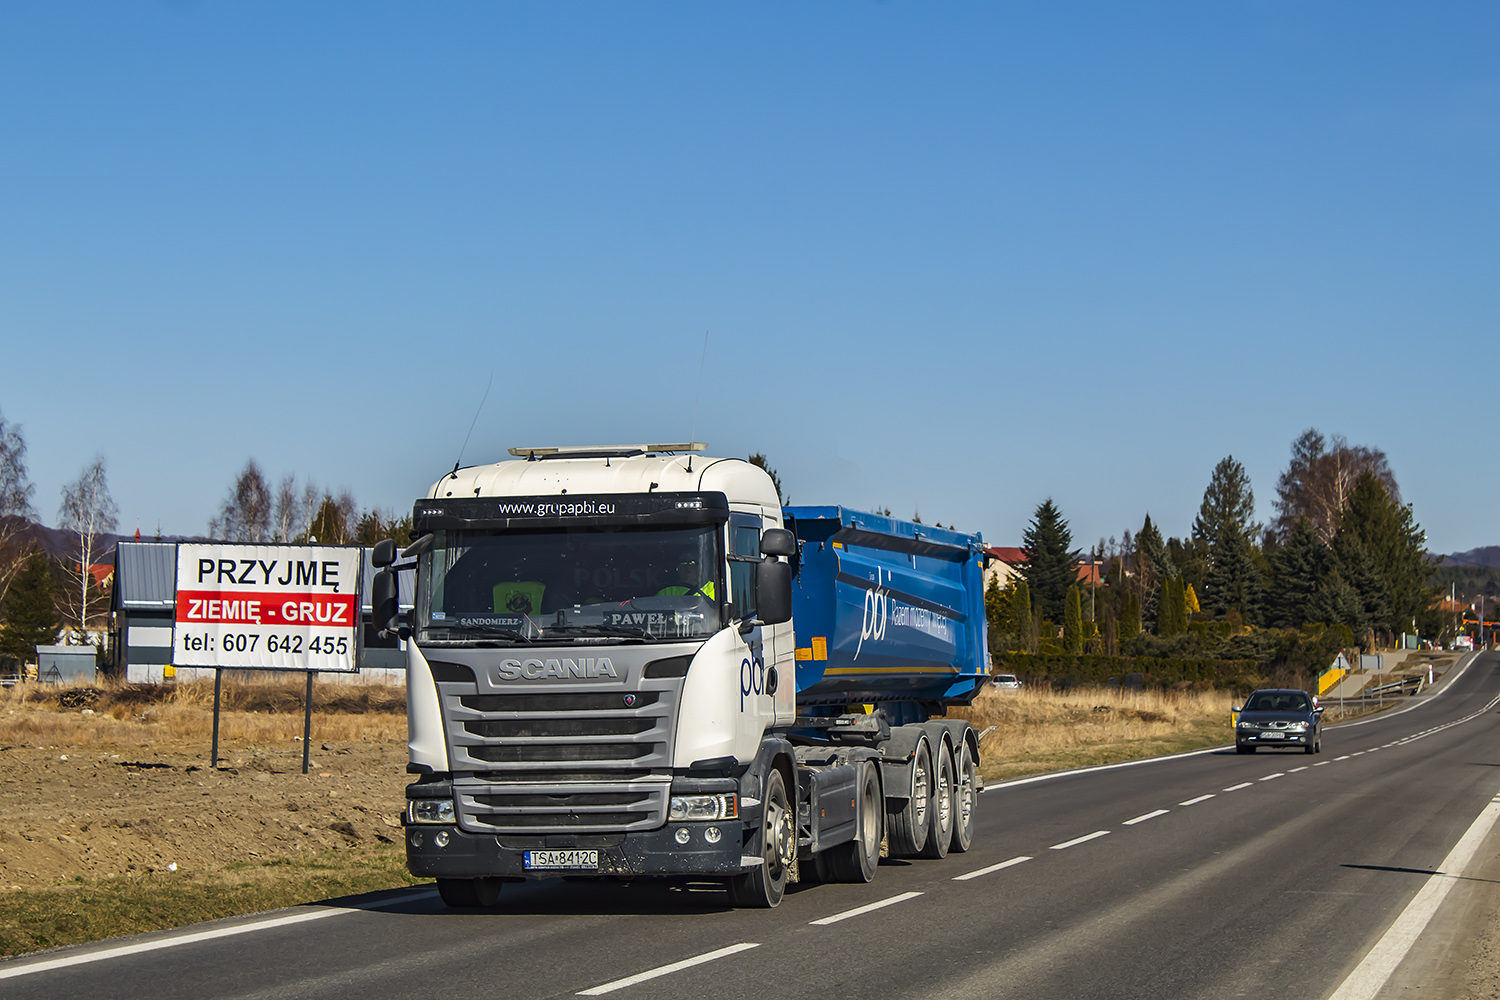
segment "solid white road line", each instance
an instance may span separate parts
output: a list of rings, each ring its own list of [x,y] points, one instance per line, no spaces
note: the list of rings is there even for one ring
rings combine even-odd
[[[761,946],[757,943],[740,943],[711,952],[607,983],[591,989],[578,992],[577,996],[599,996],[643,982]]]
[[[1454,884],[1500,817],[1500,797],[1496,797],[1482,812],[1414,898],[1354,971],[1328,1000],[1370,1000],[1376,996],[1425,928]]]
[[[1221,790],[1225,792],[1230,792],[1251,786],[1254,783],[1246,781],[1223,789]]]
[[[354,912],[385,908],[426,899],[437,895],[436,890],[421,893],[402,895],[393,899],[351,908],[327,908],[290,914],[249,923],[157,939],[8,968],[0,968],[0,980],[197,943],[307,922]]]
[[[1031,860],[1031,856],[1020,856],[952,878],[956,881],[969,880]]]
[[[1159,809],[1146,813],[1126,821],[1122,825],[1130,826],[1138,824],[1161,815],[1167,814],[1170,811],[1166,809]]]
[[[1199,803],[1215,797],[1215,794],[1210,793],[1193,798],[1179,803],[1180,806],[1187,806]]]
[[[1098,838],[1109,834],[1112,831],[1102,830],[1050,847],[1051,850],[1063,850]]]
[[[853,917],[857,916],[917,897],[924,893],[918,892],[908,892],[879,901],[809,922],[811,925],[826,926]]]

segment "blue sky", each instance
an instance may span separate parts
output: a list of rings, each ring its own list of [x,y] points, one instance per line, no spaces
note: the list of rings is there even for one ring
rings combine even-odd
[[[6,4],[0,14],[0,414],[24,428],[40,516],[54,524],[60,487],[103,453],[125,531],[201,533],[244,460],[353,491],[361,504],[401,509],[453,463],[492,369],[495,380],[464,462],[499,460],[508,445],[702,439],[719,455],[766,451],[795,502],[884,505],[1015,544],[1038,502],[1053,496],[1082,544],[1138,526],[1148,510],[1168,534],[1186,534],[1215,462],[1231,453],[1247,465],[1265,519],[1293,438],[1309,425],[1385,451],[1436,552],[1500,543],[1491,375],[1500,307],[1500,64],[1493,59],[1500,9],[1491,4],[1300,3],[258,4]]]

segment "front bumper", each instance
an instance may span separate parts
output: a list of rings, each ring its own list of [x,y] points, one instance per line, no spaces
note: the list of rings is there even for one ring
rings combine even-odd
[[[1241,746],[1270,747],[1283,746],[1304,747],[1314,742],[1317,734],[1311,731],[1296,733],[1284,731],[1279,731],[1277,736],[1273,738],[1266,738],[1268,734],[1256,731],[1257,732],[1236,732],[1236,745]]]
[[[723,876],[741,873],[746,832],[742,819],[707,822],[672,822],[656,830],[602,835],[558,835],[515,837],[466,833],[454,825],[407,824],[404,828],[408,870],[415,876],[441,878],[514,877],[540,879],[567,876],[614,876],[619,877],[701,875]],[[525,850],[559,850],[582,849],[599,851],[599,870],[526,869],[524,862]],[[717,827],[722,835],[717,844],[709,844],[704,835],[709,827]],[[686,845],[678,843],[675,835],[680,828],[690,831]],[[438,833],[447,833],[447,845],[437,847]]]

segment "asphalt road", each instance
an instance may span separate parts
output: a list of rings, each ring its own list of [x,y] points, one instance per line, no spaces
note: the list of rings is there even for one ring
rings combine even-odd
[[[1327,997],[1335,991],[1422,887],[1500,789],[1500,655],[1485,653],[1443,688],[1402,711],[1326,730],[1323,754],[1214,752],[991,787],[982,797],[975,849],[944,861],[886,862],[871,885],[796,885],[776,911],[734,911],[717,886],[550,882],[507,887],[495,912],[454,914],[425,888],[56,951],[0,964],[0,997],[327,998],[444,996],[534,998],[573,996],[823,998],[874,992],[884,997],[1164,998]]]

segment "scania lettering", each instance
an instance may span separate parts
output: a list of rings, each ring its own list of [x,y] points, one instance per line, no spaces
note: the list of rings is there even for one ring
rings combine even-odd
[[[403,823],[409,871],[436,879],[444,902],[453,907],[494,906],[505,882],[560,877],[721,879],[736,906],[775,907],[791,878],[864,883],[874,878],[884,844],[892,857],[938,859],[971,846],[977,802],[979,746],[969,723],[943,717],[949,706],[968,704],[988,677],[980,537],[839,507],[781,506],[769,475],[744,460],[707,458],[693,445],[511,449],[514,460],[449,472],[413,505],[413,541],[399,556],[392,542],[376,546],[372,604],[377,626],[407,639],[410,786]],[[409,618],[397,618],[396,573],[414,571],[415,607]]]

